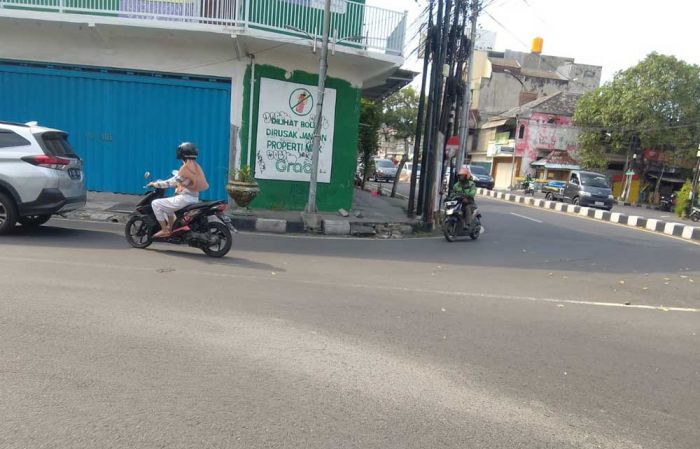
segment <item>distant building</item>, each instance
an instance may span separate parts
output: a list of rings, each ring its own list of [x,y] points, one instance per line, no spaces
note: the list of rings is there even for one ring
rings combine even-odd
[[[569,171],[578,168],[575,158],[578,132],[572,121],[575,106],[581,94],[576,93],[557,92],[505,112],[480,126],[476,146],[470,156],[471,163],[489,167],[495,179],[495,188],[508,188],[516,178],[529,174],[542,179],[556,180],[565,179]]]
[[[501,187],[510,185],[510,172],[516,178],[527,173],[535,173],[532,163],[547,156],[552,150],[566,150],[573,158],[576,150],[576,132],[571,123],[576,103],[581,94],[597,88],[600,84],[602,67],[576,63],[573,58],[507,50],[503,52],[489,51],[476,51],[472,87],[473,98],[471,116],[476,119],[474,124],[470,119],[469,157],[472,162],[491,170]],[[516,165],[513,171],[510,166],[514,150],[516,154]],[[525,134],[519,138],[520,130]]]

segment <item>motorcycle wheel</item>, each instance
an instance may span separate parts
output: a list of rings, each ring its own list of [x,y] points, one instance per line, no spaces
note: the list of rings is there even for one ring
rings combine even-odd
[[[476,223],[474,230],[470,233],[470,238],[473,240],[477,240],[479,237],[481,233],[481,228],[480,221],[477,221],[477,225]]]
[[[149,247],[153,241],[152,235],[146,222],[142,216],[132,216],[127,222],[125,228],[125,236],[128,243],[134,248],[143,249]]]
[[[202,249],[205,254],[210,257],[219,258],[225,256],[230,251],[232,244],[232,236],[228,227],[222,223],[218,222],[209,222],[209,236],[217,238],[217,243],[209,246]]]
[[[457,238],[459,234],[460,220],[454,217],[450,217],[445,220],[443,224],[443,231],[445,238],[448,242],[454,242]]]
[[[700,221],[700,213],[692,213],[690,217],[693,222],[697,222]]]

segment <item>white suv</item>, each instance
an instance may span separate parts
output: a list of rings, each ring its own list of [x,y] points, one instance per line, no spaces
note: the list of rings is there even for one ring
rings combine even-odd
[[[70,211],[84,207],[86,200],[86,190],[83,177],[82,162],[67,141],[67,132],[41,127],[34,122],[23,124],[0,122],[0,235],[9,232],[18,222],[24,226],[38,226],[49,220],[51,215]]]

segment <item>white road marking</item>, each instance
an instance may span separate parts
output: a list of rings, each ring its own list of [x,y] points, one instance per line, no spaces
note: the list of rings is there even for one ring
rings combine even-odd
[[[538,223],[543,223],[543,221],[536,219],[532,218],[522,215],[512,212],[510,212],[510,214],[524,219],[532,221]]]
[[[437,290],[389,285],[329,282],[320,280],[304,279],[294,279],[284,276],[277,276],[273,277],[247,274],[241,274],[177,268],[178,272],[185,275],[246,280],[257,282],[277,282],[301,285],[309,285],[319,287],[346,288],[355,290],[359,289],[371,291],[381,290],[391,292],[412,293],[424,295],[437,295],[451,297],[473,298],[551,303],[632,309],[672,312],[700,313],[700,308],[685,307],[624,304],[599,301],[512,295],[504,294]],[[85,267],[127,271],[150,272],[156,268],[146,266],[120,265],[95,262],[82,262],[61,260],[61,266]],[[31,264],[45,264],[51,266],[55,265],[55,259],[44,259],[25,257],[0,256],[0,260],[11,262],[23,262]]]

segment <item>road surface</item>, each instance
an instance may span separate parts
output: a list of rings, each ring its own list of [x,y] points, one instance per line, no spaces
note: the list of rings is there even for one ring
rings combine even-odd
[[[190,248],[155,245],[149,250],[132,250],[124,242],[119,225],[54,220],[40,230],[3,237],[0,241],[0,448],[654,448],[697,449],[700,438],[700,293],[700,246],[680,240],[590,220],[485,199],[481,201],[486,231],[479,240],[451,244],[434,237],[399,240],[363,240],[240,234],[229,257],[215,261]]]

